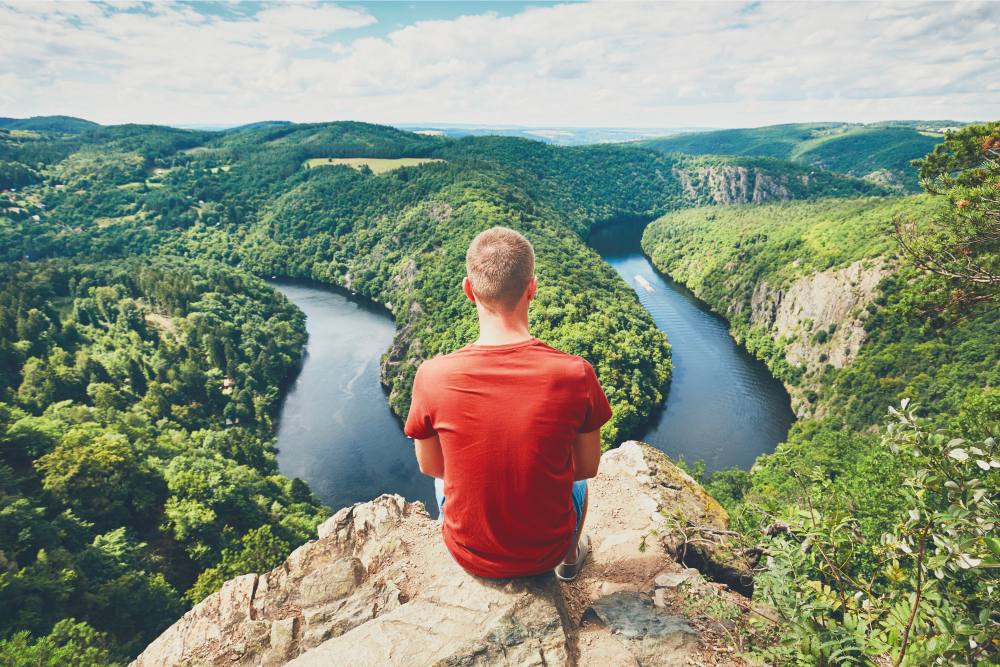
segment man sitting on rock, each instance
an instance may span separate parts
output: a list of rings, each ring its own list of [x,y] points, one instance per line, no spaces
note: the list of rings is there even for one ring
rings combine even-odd
[[[434,477],[446,546],[458,564],[473,575],[494,578],[534,575],[554,569],[558,579],[574,580],[589,552],[589,539],[581,533],[587,507],[587,479],[596,475],[600,460],[600,427],[610,419],[612,411],[591,365],[583,358],[554,349],[529,334],[528,308],[537,291],[533,247],[523,235],[504,227],[493,227],[474,238],[466,255],[467,275],[461,285],[467,297],[476,305],[480,332],[477,340],[453,353],[428,360],[417,369],[405,431],[415,442],[416,456],[422,473]]]

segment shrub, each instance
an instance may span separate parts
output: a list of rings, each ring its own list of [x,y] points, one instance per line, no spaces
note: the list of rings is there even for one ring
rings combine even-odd
[[[1000,471],[996,442],[991,436],[974,444],[930,428],[904,400],[900,411],[892,408],[882,443],[911,470],[902,488],[907,508],[892,531],[885,533],[878,543],[865,542],[854,518],[828,500],[828,494],[808,493],[804,505],[793,509],[785,519],[788,529],[771,538],[766,546],[769,568],[757,581],[757,593],[776,610],[782,628],[779,645],[765,652],[770,663],[816,664],[971,665],[997,664],[1000,616],[994,601],[1000,578],[1000,540],[996,536]],[[877,558],[880,566],[871,577],[858,572],[854,562],[865,556]]]

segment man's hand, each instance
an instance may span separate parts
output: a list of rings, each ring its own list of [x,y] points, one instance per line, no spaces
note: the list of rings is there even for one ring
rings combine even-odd
[[[444,479],[444,461],[439,436],[435,433],[431,438],[423,439],[414,439],[416,457],[418,462],[419,467],[422,473],[428,476],[440,479]]]
[[[574,480],[588,479],[596,476],[600,464],[601,450],[600,428],[590,432],[577,434],[573,447],[574,471]]]

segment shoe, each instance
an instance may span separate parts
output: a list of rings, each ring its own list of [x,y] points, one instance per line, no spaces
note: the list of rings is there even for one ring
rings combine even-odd
[[[577,547],[577,560],[573,563],[560,563],[554,570],[555,576],[562,581],[573,581],[577,577],[590,550],[590,540],[589,535],[584,534],[579,541]]]

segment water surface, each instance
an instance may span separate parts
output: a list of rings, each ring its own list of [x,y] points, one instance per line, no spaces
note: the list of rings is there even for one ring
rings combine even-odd
[[[672,347],[673,376],[663,412],[649,426],[642,439],[675,458],[682,455],[688,462],[704,460],[708,471],[734,466],[749,469],[758,455],[771,451],[785,438],[794,419],[788,394],[763,363],[754,358],[729,335],[727,323],[686,288],[658,272],[642,252],[640,242],[645,222],[621,222],[599,226],[588,241],[636,292],[643,306],[650,312],[658,327],[666,332]]]
[[[308,340],[302,368],[283,401],[278,424],[278,463],[282,475],[304,479],[323,503],[334,510],[387,493],[397,493],[410,500],[422,500],[432,514],[436,514],[432,481],[418,472],[412,442],[404,436],[399,423],[390,410],[378,377],[381,354],[390,347],[395,324],[385,309],[326,288],[293,282],[271,281],[271,285],[283,293],[305,313]]]

